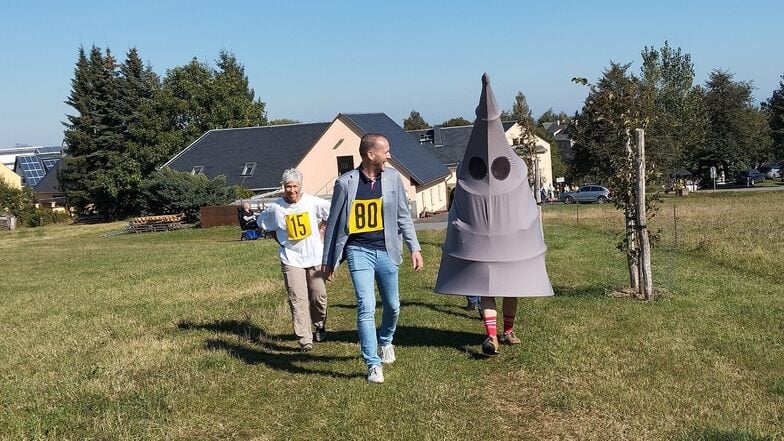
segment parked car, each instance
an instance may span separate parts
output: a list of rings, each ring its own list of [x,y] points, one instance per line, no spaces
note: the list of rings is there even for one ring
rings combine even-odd
[[[607,201],[611,199],[610,191],[606,188],[602,186],[592,184],[590,185],[585,185],[579,188],[578,191],[562,193],[559,198],[564,204],[571,204],[577,202],[583,203],[588,202],[606,203]]]
[[[736,175],[736,183],[741,184],[753,184],[759,182],[764,182],[766,178],[765,175],[758,170],[754,169],[749,170],[745,170],[740,172]]]
[[[757,168],[757,170],[765,175],[769,179],[777,179],[781,178],[781,171],[782,165],[781,161],[770,161]]]

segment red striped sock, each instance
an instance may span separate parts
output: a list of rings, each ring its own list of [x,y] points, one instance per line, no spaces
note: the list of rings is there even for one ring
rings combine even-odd
[[[496,316],[485,316],[483,320],[486,330],[487,335],[493,337],[497,335]]]
[[[513,328],[515,320],[515,316],[512,316],[504,315],[504,333],[507,333],[513,331]]]

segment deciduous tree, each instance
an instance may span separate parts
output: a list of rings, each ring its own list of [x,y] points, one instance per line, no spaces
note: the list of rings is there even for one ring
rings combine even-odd
[[[430,126],[422,117],[418,111],[412,109],[408,118],[403,119],[404,130],[417,130],[426,129],[430,127]]]
[[[763,103],[763,107],[766,111],[772,142],[773,153],[777,159],[784,159],[784,76],[783,74],[779,86],[767,100]]]
[[[445,121],[440,125],[443,127],[448,127],[463,126],[470,125],[473,123],[472,122],[462,117],[454,117],[456,118],[452,118]]]

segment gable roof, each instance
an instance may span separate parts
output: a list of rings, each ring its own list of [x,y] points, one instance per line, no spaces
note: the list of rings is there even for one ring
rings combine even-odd
[[[14,171],[21,176],[23,185],[33,188],[36,187],[47,173],[54,168],[59,161],[61,156],[62,148],[57,145],[52,147],[36,147],[32,154],[20,155],[16,156],[14,166]]]
[[[224,175],[229,185],[239,184],[251,189],[271,189],[280,187],[280,177],[285,169],[295,167],[331,123],[309,123],[285,125],[227,129],[215,129],[207,132],[164,165],[177,171],[190,172],[197,166],[203,167],[203,173],[210,177]],[[251,176],[242,176],[244,165],[255,161],[256,166]]]
[[[437,126],[427,129],[407,131],[407,132],[412,139],[428,149],[431,152],[445,165],[455,165],[463,159],[473,127],[473,125],[446,127]],[[514,126],[515,122],[502,122],[503,130],[505,131]]]
[[[550,136],[554,136],[568,128],[570,124],[559,122],[555,122],[545,126],[546,123],[542,123],[546,131]]]
[[[449,171],[439,159],[429,149],[423,148],[420,144],[384,113],[368,113],[364,114],[339,114],[337,118],[342,118],[346,123],[354,126],[363,135],[369,133],[375,133],[383,135],[387,138],[390,144],[390,154],[397,167],[402,167],[406,173],[419,185],[426,184],[445,177],[449,175]]]
[[[58,174],[62,161],[58,161],[55,166],[51,168],[35,187],[35,192],[40,193],[46,193],[59,194],[63,192],[60,189]]]

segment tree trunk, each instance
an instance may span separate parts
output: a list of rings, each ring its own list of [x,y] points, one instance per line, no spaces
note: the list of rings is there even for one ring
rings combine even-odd
[[[630,288],[635,291],[639,291],[639,266],[638,259],[635,216],[631,206],[629,206],[625,209],[626,227],[626,237],[627,247],[626,251],[630,282]]]
[[[635,292],[639,291],[639,255],[637,249],[637,232],[635,218],[636,218],[634,208],[636,204],[635,199],[634,191],[630,185],[627,191],[627,203],[624,210],[626,223],[626,248],[627,262],[630,280],[630,288]],[[632,162],[634,155],[631,146],[629,133],[627,129],[626,143],[627,161]]]
[[[645,150],[644,129],[636,129],[637,159],[637,222],[639,246],[640,293],[645,300],[654,300],[649,234],[647,227],[646,196],[646,191]]]

